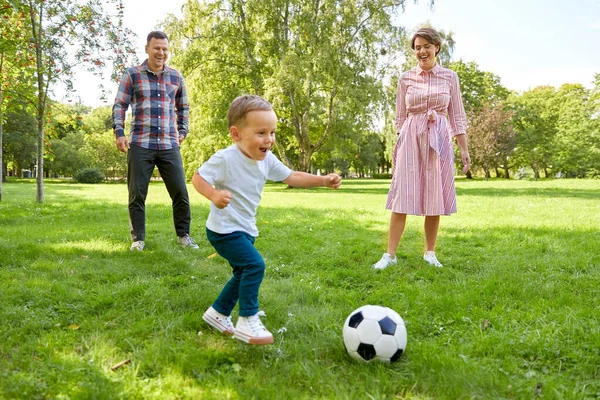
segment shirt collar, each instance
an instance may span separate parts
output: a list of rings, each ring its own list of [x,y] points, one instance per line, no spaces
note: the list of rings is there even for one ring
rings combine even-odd
[[[156,76],[156,73],[154,71],[150,70],[147,64],[148,64],[148,59],[147,59],[141,64],[142,68],[150,73],[155,74]],[[162,74],[165,75],[169,73],[170,69],[167,65],[164,65]]]
[[[436,63],[432,69],[431,68],[430,72],[437,75],[441,70],[442,68],[436,61]],[[423,73],[427,72],[420,67],[420,65],[417,65],[416,67],[416,71],[418,75],[421,75]]]

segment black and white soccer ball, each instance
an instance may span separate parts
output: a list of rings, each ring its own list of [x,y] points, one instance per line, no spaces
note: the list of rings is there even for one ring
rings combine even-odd
[[[403,319],[393,310],[387,307],[372,305],[365,305],[355,310],[349,315],[344,324],[343,335],[344,344],[349,355],[354,359],[366,362],[377,361],[390,363],[398,360],[405,349],[407,341],[407,334]]]

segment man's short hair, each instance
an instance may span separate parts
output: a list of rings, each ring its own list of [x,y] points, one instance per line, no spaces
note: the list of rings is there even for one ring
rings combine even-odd
[[[149,33],[147,37],[147,44],[149,44],[152,38],[159,39],[166,39],[167,41],[169,40],[167,34],[161,31],[153,31]]]
[[[233,100],[229,108],[227,115],[228,127],[243,125],[247,114],[252,111],[272,111],[273,109],[271,103],[259,96],[255,95],[242,95]]]

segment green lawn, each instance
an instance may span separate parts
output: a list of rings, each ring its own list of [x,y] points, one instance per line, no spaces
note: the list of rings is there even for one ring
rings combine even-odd
[[[227,263],[214,254],[203,233],[209,204],[190,187],[193,218],[192,232],[202,249],[195,251],[178,248],[172,224],[169,198],[161,182],[151,185],[148,201],[146,251],[130,253],[125,184],[85,185],[47,182],[44,204],[35,203],[35,183],[23,181],[4,183],[0,214],[0,398],[13,399],[299,399],[303,398],[378,399],[532,399],[583,399],[600,397],[600,180],[502,181],[457,181],[459,214],[442,218],[437,254],[445,268],[428,267],[422,260],[423,247],[422,218],[410,217],[400,246],[398,265],[379,272],[371,269],[385,248],[389,214],[384,208],[389,181],[347,180],[338,192],[326,189],[290,190],[279,184],[267,185],[259,212],[257,245],[268,265],[261,291],[261,307],[267,314],[263,321],[276,337],[274,346],[253,347],[215,333],[200,318],[231,274]],[[382,304],[395,310],[405,319],[409,342],[405,354],[393,365],[355,363],[346,355],[341,336],[343,321],[352,310],[364,304]],[[112,371],[111,367],[126,359],[132,362]]]

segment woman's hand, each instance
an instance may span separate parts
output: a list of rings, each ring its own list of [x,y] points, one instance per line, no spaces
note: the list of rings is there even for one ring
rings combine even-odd
[[[469,171],[471,162],[470,157],[468,151],[461,151],[461,157],[463,166],[462,173],[465,174]]]

